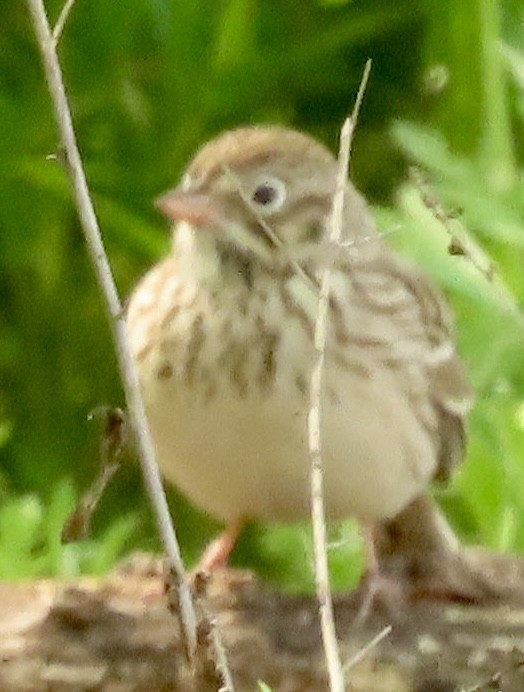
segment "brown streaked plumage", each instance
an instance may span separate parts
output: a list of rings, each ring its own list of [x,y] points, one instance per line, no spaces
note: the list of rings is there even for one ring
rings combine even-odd
[[[471,402],[469,390],[452,341],[450,313],[430,281],[387,248],[379,236],[365,202],[348,181],[345,194],[344,245],[333,249],[327,242],[326,224],[334,192],[337,167],[335,157],[322,145],[304,134],[278,127],[249,127],[227,132],[203,147],[189,166],[180,186],[159,199],[156,206],[176,225],[172,253],[145,276],[131,297],[127,322],[129,338],[137,365],[162,472],[204,510],[234,528],[226,535],[229,547],[243,517],[271,521],[294,521],[309,516],[309,460],[307,444],[308,383],[314,357],[313,336],[320,274],[328,262],[332,268],[332,296],[326,356],[326,399],[323,403],[324,479],[327,517],[337,519],[352,515],[369,522],[392,519],[423,492],[434,476],[445,477],[464,454],[464,418]]]

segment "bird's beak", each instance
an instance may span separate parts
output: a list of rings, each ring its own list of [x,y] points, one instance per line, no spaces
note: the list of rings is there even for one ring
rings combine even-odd
[[[169,219],[175,222],[184,221],[197,228],[201,228],[212,225],[218,221],[219,215],[216,206],[207,194],[185,191],[177,188],[169,191],[155,200],[155,207]]]

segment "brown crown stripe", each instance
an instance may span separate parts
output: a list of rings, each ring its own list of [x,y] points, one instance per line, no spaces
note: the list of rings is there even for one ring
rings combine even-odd
[[[188,174],[194,183],[191,188],[197,190],[204,190],[213,183],[216,179],[229,172],[234,175],[254,166],[263,165],[272,160],[279,154],[279,150],[275,149],[248,155],[239,155],[234,158],[229,158],[223,157],[216,163],[210,166],[207,161],[201,162],[197,162],[188,169]]]

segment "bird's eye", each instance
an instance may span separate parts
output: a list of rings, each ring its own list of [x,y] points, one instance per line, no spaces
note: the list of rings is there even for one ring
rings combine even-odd
[[[282,180],[275,178],[266,178],[257,185],[252,195],[252,201],[256,204],[258,208],[265,213],[272,213],[279,210],[285,202],[286,196],[286,187]]]

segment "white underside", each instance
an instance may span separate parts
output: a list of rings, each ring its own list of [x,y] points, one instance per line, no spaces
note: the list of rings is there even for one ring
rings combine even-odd
[[[241,516],[269,521],[292,521],[307,518],[310,512],[310,457],[308,452],[307,409],[303,398],[288,392],[275,392],[262,401],[258,398],[239,399],[226,392],[218,393],[213,401],[204,405],[182,389],[178,393],[172,383],[158,382],[147,398],[148,411],[163,473],[200,507],[215,517],[227,521]],[[394,516],[424,488],[435,469],[435,454],[428,437],[419,427],[410,409],[393,388],[385,372],[369,381],[348,373],[338,379],[338,402],[325,402],[322,429],[324,477],[324,497],[329,518],[338,519],[350,516],[371,520]]]
[[[254,385],[241,397],[216,361],[216,348],[224,348],[223,319],[214,312],[196,284],[182,282],[175,274],[163,285],[161,267],[148,275],[130,303],[128,318],[130,340],[138,365],[147,409],[162,471],[197,505],[218,519],[229,521],[241,517],[273,521],[303,520],[310,515],[310,463],[307,422],[310,398],[296,387],[296,373],[308,370],[303,363],[312,362],[312,339],[306,339],[299,321],[289,317],[268,286],[269,297],[257,308],[269,330],[278,324],[283,330],[275,360],[279,363],[274,382],[262,395]],[[328,518],[337,519],[353,516],[366,521],[392,517],[424,489],[436,468],[436,453],[433,440],[413,410],[413,402],[408,402],[408,369],[402,374],[378,363],[373,367],[373,355],[369,356],[367,374],[341,367],[327,357],[325,374],[326,392],[322,406],[322,433],[325,505]],[[187,344],[192,309],[203,316],[209,347],[200,352],[202,368],[218,375],[213,397],[206,399],[199,384],[188,386],[178,366]],[[391,330],[391,344],[397,344],[393,321],[375,322],[377,318],[364,312],[348,315],[348,323],[372,334]],[[233,343],[253,344],[254,335],[245,326],[253,321],[237,318],[231,325]],[[174,317],[169,327],[160,329],[159,317],[172,305],[178,282],[184,290],[176,294],[180,304],[189,306]],[[173,374],[163,379],[156,375],[165,360],[173,364]],[[315,310],[316,298],[305,295],[295,299],[305,305],[309,301]],[[157,344],[144,357],[139,354],[147,343]],[[149,321],[139,314],[154,304]],[[332,290],[339,290],[335,276]],[[159,298],[157,286],[165,286]]]

